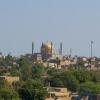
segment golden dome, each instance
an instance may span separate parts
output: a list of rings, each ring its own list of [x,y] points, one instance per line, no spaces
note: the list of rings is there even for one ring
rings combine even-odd
[[[43,43],[42,47],[47,49],[51,49],[52,47],[52,43],[50,42],[46,42],[48,43]]]

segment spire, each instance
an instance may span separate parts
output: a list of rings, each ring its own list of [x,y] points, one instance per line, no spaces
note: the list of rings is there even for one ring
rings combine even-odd
[[[34,42],[32,42],[32,57],[34,53]]]
[[[59,54],[62,55],[62,41],[60,44]]]

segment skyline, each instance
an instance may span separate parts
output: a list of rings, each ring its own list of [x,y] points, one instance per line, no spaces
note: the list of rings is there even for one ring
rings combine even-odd
[[[90,56],[90,50],[91,40],[95,41],[94,42],[93,47],[93,56],[97,56],[100,57],[100,45],[99,47],[100,39],[99,40],[100,32],[100,27],[99,29],[100,23],[100,5],[99,7],[100,1],[98,0],[83,0],[85,1],[75,0],[76,1],[70,0],[71,1],[66,0],[60,1],[62,0],[41,0],[38,1],[34,0],[16,0],[18,1],[8,0],[10,1],[4,0],[6,1],[0,1],[0,52],[4,52],[2,53],[7,54],[10,52],[15,55],[18,55],[26,53],[31,53],[31,44],[33,40],[35,44],[35,51],[39,51],[42,42],[46,42],[48,40],[53,42],[55,46],[56,50],[58,50],[60,42],[64,43],[63,44],[63,51],[65,54],[69,54],[71,48],[73,51],[73,55],[83,56]]]
[[[20,55],[24,55],[24,54],[34,54],[34,53],[40,53],[41,52],[41,46],[42,46],[42,43],[47,43],[50,42],[53,43],[53,47],[54,47],[54,52],[56,52],[58,54],[62,53],[62,55],[70,55],[74,57],[74,56],[85,56],[85,55],[77,55],[77,54],[73,54],[73,51],[72,48],[69,48],[69,51],[66,53],[66,51],[64,51],[64,49],[63,49],[63,43],[62,42],[59,43],[59,47],[55,46],[54,43],[52,41],[49,41],[48,40],[44,42],[42,41],[41,46],[38,48],[38,50],[36,50],[36,48],[35,48],[35,43],[32,41],[32,43],[31,43],[31,51],[30,52],[23,52],[24,53],[18,54],[16,55],[14,54],[14,52],[9,52],[7,54],[4,54],[4,52],[0,52],[0,53],[2,53],[3,55],[8,55],[9,54],[13,56],[20,56]],[[95,55],[93,55],[93,44],[94,44],[94,42],[93,43],[91,43],[91,45],[90,45],[90,52],[89,51],[90,55],[89,56],[86,55],[87,57],[95,57]],[[62,47],[61,47],[61,44],[62,44]],[[61,52],[60,50],[62,50]],[[91,41],[92,42],[92,41]],[[57,47],[57,48],[56,47]],[[13,54],[12,53],[13,53]],[[98,56],[97,56],[98,57]]]

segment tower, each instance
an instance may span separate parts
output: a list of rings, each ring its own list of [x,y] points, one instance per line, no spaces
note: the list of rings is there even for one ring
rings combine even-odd
[[[34,53],[34,42],[32,42],[32,57]]]
[[[59,54],[62,55],[62,41],[60,44]]]

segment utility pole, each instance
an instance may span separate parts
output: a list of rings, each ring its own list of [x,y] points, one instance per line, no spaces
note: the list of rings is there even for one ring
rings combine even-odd
[[[70,57],[72,57],[72,49],[70,47]]]

